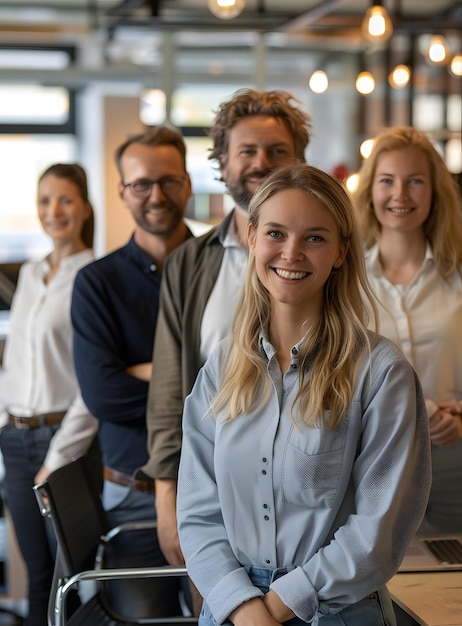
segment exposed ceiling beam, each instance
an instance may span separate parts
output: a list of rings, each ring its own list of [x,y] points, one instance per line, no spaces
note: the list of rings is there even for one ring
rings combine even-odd
[[[323,0],[315,6],[292,19],[289,20],[283,27],[284,30],[301,30],[306,29],[312,26],[322,18],[336,10],[343,4],[345,4],[346,0]]]

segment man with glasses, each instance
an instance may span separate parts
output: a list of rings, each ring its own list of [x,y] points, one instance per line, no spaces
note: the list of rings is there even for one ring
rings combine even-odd
[[[111,527],[127,522],[155,519],[154,496],[154,481],[140,469],[147,461],[146,401],[152,368],[152,352],[157,316],[162,269],[167,255],[192,235],[183,218],[192,191],[190,178],[186,170],[186,149],[182,136],[167,127],[158,127],[130,138],[116,150],[115,159],[120,176],[119,196],[135,222],[134,231],[127,245],[90,264],[78,273],[74,286],[71,311],[74,334],[74,352],[75,366],[83,397],[90,411],[99,420],[99,439],[104,466],[103,502]],[[128,544],[116,543],[117,560],[111,566],[154,566],[167,564],[158,546],[155,530],[122,533]],[[161,616],[179,615],[177,588],[173,578],[162,582],[149,582]],[[128,592],[123,594],[125,603],[129,602]]]
[[[181,422],[184,399],[191,390],[200,367],[220,340],[229,333],[247,262],[246,236],[248,220],[247,210],[251,197],[262,180],[277,167],[305,160],[305,149],[309,141],[310,117],[300,109],[291,94],[281,91],[258,92],[250,89],[243,89],[236,92],[230,100],[221,104],[209,133],[214,142],[209,158],[216,160],[223,180],[235,204],[235,209],[212,231],[187,243],[173,253],[166,265],[162,287],[162,295],[155,341],[154,363],[162,357],[162,370],[153,372],[148,399],[148,440],[150,459],[144,470],[156,481],[156,503],[160,546],[170,564],[183,563],[176,525],[176,485],[182,433]]]

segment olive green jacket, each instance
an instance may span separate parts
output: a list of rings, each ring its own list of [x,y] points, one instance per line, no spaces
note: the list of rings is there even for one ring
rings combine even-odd
[[[182,433],[182,417],[184,400],[191,390],[199,371],[203,364],[200,354],[201,328],[202,319],[206,305],[216,281],[224,254],[222,242],[235,212],[231,212],[218,226],[200,237],[191,239],[173,251],[167,260],[163,271],[161,288],[160,305],[157,322],[153,356],[153,372],[148,396],[147,411],[148,445],[150,459],[142,469],[154,479],[177,479]]]

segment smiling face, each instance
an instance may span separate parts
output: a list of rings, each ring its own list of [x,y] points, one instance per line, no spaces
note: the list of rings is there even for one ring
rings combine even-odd
[[[278,117],[263,115],[252,115],[238,121],[229,132],[229,141],[227,153],[221,156],[220,160],[222,176],[233,199],[239,207],[247,211],[250,200],[261,182],[274,168],[293,163],[296,158],[294,140],[284,121]]]
[[[249,252],[255,257],[255,265],[258,278],[271,295],[273,310],[277,310],[279,304],[292,307],[306,317],[319,315],[322,306],[323,288],[333,268],[340,268],[346,253],[346,245],[340,242],[338,228],[333,217],[321,201],[309,192],[298,189],[285,189],[276,193],[261,205],[257,229],[249,224],[248,231]]]
[[[167,237],[174,233],[182,221],[189,199],[192,193],[190,179],[184,168],[183,158],[179,151],[172,145],[160,145],[152,146],[133,143],[123,153],[121,159],[121,168],[123,175],[123,183],[130,184],[154,181],[171,177],[182,179],[182,183],[174,193],[165,193],[158,184],[153,185],[150,193],[145,197],[139,197],[133,192],[131,187],[125,187],[119,184],[119,193],[122,200],[131,213],[138,227],[151,234],[163,237]]]
[[[55,244],[77,247],[83,245],[81,237],[84,222],[90,217],[91,210],[87,202],[83,199],[77,186],[68,179],[49,174],[42,177],[38,183],[37,198],[38,216],[45,233],[50,236]]]
[[[372,201],[375,215],[381,226],[382,234],[386,231],[392,231],[409,232],[417,230],[423,230],[423,226],[431,211],[432,197],[432,189],[430,165],[424,152],[415,146],[399,150],[386,151],[378,156],[376,168],[372,184]]]

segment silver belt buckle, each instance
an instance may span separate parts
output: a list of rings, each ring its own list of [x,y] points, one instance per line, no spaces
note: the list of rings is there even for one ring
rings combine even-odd
[[[30,429],[30,425],[26,423],[19,421],[22,419],[15,416],[13,416],[15,423],[15,428],[16,428],[20,430],[28,430]]]

